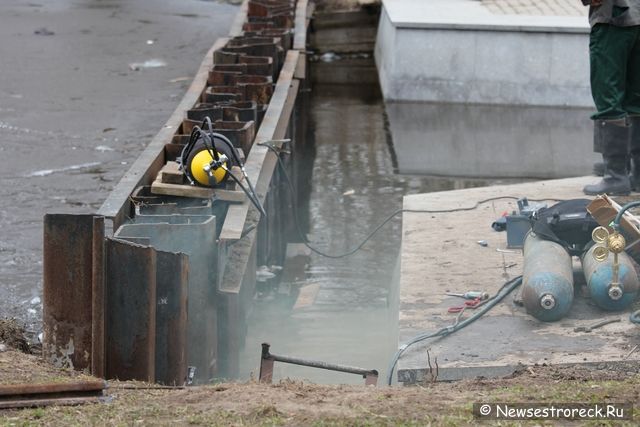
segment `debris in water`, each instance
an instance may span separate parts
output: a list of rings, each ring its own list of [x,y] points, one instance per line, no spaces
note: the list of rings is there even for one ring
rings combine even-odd
[[[355,190],[354,189],[350,189],[346,191],[343,194],[343,196],[350,196],[355,194]]]
[[[333,62],[340,59],[340,56],[333,52],[327,52],[320,56],[320,60],[323,62]]]
[[[116,130],[116,128],[112,127],[108,127],[104,129],[103,128],[102,132],[105,133]]]
[[[25,176],[30,177],[42,177],[50,175],[56,173],[82,169],[89,168],[97,166],[101,164],[100,162],[90,162],[86,163],[77,165],[73,165],[57,169],[52,169],[40,170],[32,172]]]
[[[152,45],[154,44],[154,40],[149,39],[149,40],[146,41],[147,46],[148,45]]]
[[[134,71],[138,71],[142,69],[155,68],[164,67],[168,64],[164,61],[159,59],[152,59],[146,61],[142,63],[131,63],[129,64],[129,68]]]
[[[51,36],[55,35],[55,32],[48,30],[45,26],[34,31],[34,34],[39,35],[47,36]]]
[[[108,146],[104,145],[100,145],[100,146],[95,147],[95,150],[101,152],[114,151],[114,149]]]
[[[256,274],[256,280],[259,282],[264,282],[275,277],[276,276],[267,265],[262,265],[257,269]]]

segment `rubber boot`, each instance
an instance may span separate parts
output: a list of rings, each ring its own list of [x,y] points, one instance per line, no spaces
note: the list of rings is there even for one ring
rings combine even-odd
[[[605,167],[604,162],[600,161],[593,163],[593,168],[592,173],[594,176],[598,176],[602,177],[604,174]]]
[[[606,120],[597,120],[594,135],[594,149],[598,143],[602,149],[602,153],[604,164],[604,173],[603,178],[599,183],[585,186],[583,190],[585,194],[590,195],[606,194],[613,195],[628,195],[631,189],[628,168],[630,129],[625,120],[618,120],[614,121]]]
[[[602,135],[601,137],[602,120],[594,120],[593,145],[593,149],[594,153],[602,153]],[[593,166],[593,175],[603,177],[605,168],[604,162],[595,162]]]
[[[594,130],[593,149],[594,153],[602,153],[603,149],[602,145],[603,141],[602,131],[607,123],[619,124],[621,126],[630,124],[629,119],[621,119],[612,121],[598,120],[594,121]],[[605,167],[605,163],[602,161],[598,161],[593,164],[593,168],[592,173],[594,176],[598,176],[602,177],[604,175]],[[630,161],[628,167],[631,171],[631,166]],[[640,147],[638,147],[639,151],[640,156]]]
[[[631,173],[630,177],[631,187],[633,191],[640,191],[640,116],[634,116],[629,118],[630,130],[630,146],[631,168]]]

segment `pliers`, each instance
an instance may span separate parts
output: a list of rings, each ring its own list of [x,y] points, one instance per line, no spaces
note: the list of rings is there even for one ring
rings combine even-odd
[[[486,302],[486,300],[482,300],[481,298],[475,298],[475,299],[468,301],[464,301],[464,305],[451,307],[448,309],[448,313],[458,313],[464,310],[469,309],[474,309],[480,306]]]

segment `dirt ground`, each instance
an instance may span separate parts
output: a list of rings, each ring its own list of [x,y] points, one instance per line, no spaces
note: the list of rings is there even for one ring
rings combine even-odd
[[[487,424],[474,419],[471,408],[474,402],[505,403],[623,402],[635,404],[634,417],[639,417],[640,375],[631,376],[624,372],[601,370],[562,369],[546,366],[526,368],[509,378],[490,380],[480,378],[453,383],[430,383],[412,387],[373,387],[340,385],[322,386],[287,380],[271,385],[248,383],[226,383],[180,389],[153,389],[151,385],[134,382],[109,382],[103,403],[71,407],[55,406],[43,408],[16,410],[0,410],[0,425],[11,426],[36,424],[50,426],[84,425],[179,425],[270,426],[331,425],[340,426],[363,425],[452,425]],[[84,374],[52,368],[37,357],[11,350],[0,353],[0,384],[60,382],[91,379]]]

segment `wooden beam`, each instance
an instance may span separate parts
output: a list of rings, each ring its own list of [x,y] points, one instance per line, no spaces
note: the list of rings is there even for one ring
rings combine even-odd
[[[254,185],[260,201],[264,201],[277,160],[276,156],[267,148],[258,144],[277,139],[284,138],[292,113],[299,86],[299,81],[293,79],[300,52],[292,50],[288,52],[273,95],[255,140],[254,145],[247,158],[245,168],[250,180]],[[249,206],[246,202],[240,205],[230,206],[223,225],[220,237],[221,240],[240,240],[246,221]]]
[[[308,0],[298,0],[296,8],[295,21],[295,31],[294,38],[293,49],[298,51],[305,52],[306,48],[307,31],[308,29],[307,20],[308,4]]]
[[[232,24],[229,34],[230,37],[237,37],[243,34],[243,25],[247,20],[248,6],[249,0],[244,0],[240,6],[240,10],[237,14]]]

